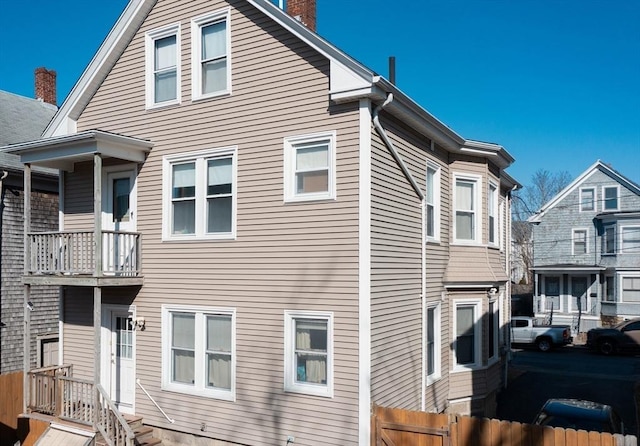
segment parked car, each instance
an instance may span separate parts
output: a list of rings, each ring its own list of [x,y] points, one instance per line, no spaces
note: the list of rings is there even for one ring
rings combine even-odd
[[[576,399],[548,399],[534,420],[533,424],[539,425],[574,429],[579,430],[605,432],[613,434],[624,434],[624,425],[620,417],[611,406],[595,402]]]
[[[539,323],[537,319],[531,317],[515,316],[511,318],[511,330],[512,334],[511,339],[511,344],[522,344],[535,345],[540,351],[545,352],[549,351],[555,346],[561,346],[570,344],[573,340],[569,326],[559,325],[546,325]]]
[[[611,328],[595,328],[588,331],[587,336],[587,345],[590,349],[595,350],[605,355],[610,355],[623,352],[640,352],[640,317],[623,322]]]

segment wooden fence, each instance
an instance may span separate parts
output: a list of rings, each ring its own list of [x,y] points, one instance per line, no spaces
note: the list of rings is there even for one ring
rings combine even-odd
[[[23,372],[16,372],[7,374],[0,375],[0,438],[5,439],[14,441],[6,444],[12,444],[17,440],[18,416],[22,413],[23,405]]]
[[[637,438],[631,435],[626,436],[586,431],[538,426],[514,422],[453,415],[436,414],[378,407],[373,408],[371,446],[637,446]]]

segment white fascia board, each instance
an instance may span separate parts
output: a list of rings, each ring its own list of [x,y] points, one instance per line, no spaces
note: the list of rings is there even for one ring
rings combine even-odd
[[[60,136],[73,133],[77,130],[76,123],[77,119],[106,75],[111,69],[135,32],[157,0],[131,0],[76,83],[58,111],[43,133],[43,137]]]

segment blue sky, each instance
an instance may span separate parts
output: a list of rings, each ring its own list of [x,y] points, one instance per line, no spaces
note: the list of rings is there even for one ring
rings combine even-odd
[[[406,2],[375,0],[317,0],[318,32],[329,41],[378,73],[388,76],[388,56],[396,56],[397,85],[408,95],[463,137],[502,144],[517,160],[507,171],[526,186],[535,170],[568,171],[574,178],[599,158],[635,182],[640,184],[640,0],[425,0]],[[34,96],[33,75],[35,67],[44,66],[58,72],[58,103],[62,102],[127,4],[126,0],[91,2],[76,0],[42,0],[22,1],[0,0],[0,89],[28,97]]]

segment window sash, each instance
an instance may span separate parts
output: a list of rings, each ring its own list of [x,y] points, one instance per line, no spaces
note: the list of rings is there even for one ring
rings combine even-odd
[[[427,334],[426,338],[427,358],[427,375],[430,376],[435,374],[435,362],[436,358],[435,345],[436,338],[435,327],[436,308],[432,307],[427,309]]]
[[[475,194],[476,182],[472,180],[462,180],[458,179],[456,182],[456,197],[455,202],[456,211],[455,215],[456,239],[471,241],[476,239],[476,211]]]
[[[593,211],[595,208],[595,189],[582,189],[580,192],[580,205],[582,211]]]
[[[603,204],[604,210],[618,210],[618,187],[604,187],[603,189],[604,198],[604,202]]]
[[[576,230],[573,234],[573,244],[574,250],[573,254],[578,255],[587,254],[587,231],[583,230]]]
[[[473,365],[477,362],[475,345],[476,341],[475,318],[476,305],[456,305],[456,363],[459,365]]]
[[[162,38],[154,39],[154,46],[153,76],[154,80],[154,103],[161,103],[177,99],[177,35],[171,35]]]
[[[497,187],[490,183],[489,187],[489,191],[487,199],[488,205],[488,217],[489,243],[494,244],[496,243],[496,234],[497,230],[496,226],[497,204]]]
[[[295,154],[295,171],[296,185],[295,190],[297,195],[320,193],[325,193],[329,191],[329,141],[319,141],[309,144],[302,144],[294,146]]]
[[[615,227],[606,227],[604,231],[603,242],[603,254],[615,254]]]
[[[426,173],[426,192],[425,196],[426,212],[426,236],[434,239],[437,235],[436,231],[437,229],[437,214],[436,203],[438,191],[437,183],[438,175],[437,177],[438,170],[430,166],[427,166]]]
[[[220,20],[215,22],[205,24],[200,27],[201,41],[201,52],[200,56],[201,74],[201,84],[202,94],[208,94],[227,90],[228,81],[227,76],[227,24],[226,20]]]
[[[620,252],[623,254],[640,254],[640,226],[635,227],[623,227],[621,231],[621,243]]]

